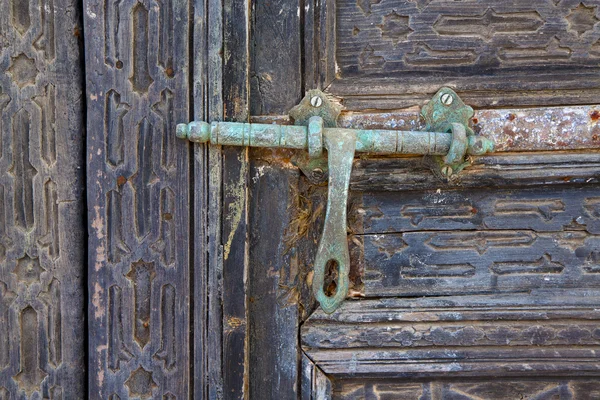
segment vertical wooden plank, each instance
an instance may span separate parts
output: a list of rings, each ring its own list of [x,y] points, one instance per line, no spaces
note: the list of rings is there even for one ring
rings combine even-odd
[[[207,344],[208,332],[207,319],[208,309],[208,279],[209,261],[208,244],[210,228],[208,224],[208,145],[193,145],[194,159],[193,165],[194,183],[192,194],[194,203],[194,221],[192,229],[193,263],[193,345],[193,390],[192,397],[196,399],[208,399],[208,348]],[[207,73],[207,0],[194,0],[193,50],[193,86],[193,117],[197,120],[205,120],[207,104],[206,99]]]
[[[188,1],[150,0],[87,0],[83,3],[85,28],[88,114],[88,140],[87,151],[88,173],[89,269],[89,314],[91,330],[89,340],[90,373],[89,396],[96,398],[141,398],[182,399],[189,396],[189,241],[190,237],[189,198],[190,175],[189,144],[175,139],[173,134],[176,122],[188,120],[189,6]]]
[[[248,305],[248,332],[249,398],[297,399],[298,395],[300,356],[297,340],[299,317],[298,299],[300,294],[298,283],[298,262],[295,248],[291,248],[285,238],[290,234],[290,224],[298,207],[298,198],[289,188],[298,186],[298,171],[287,166],[252,159],[250,170],[249,238]],[[267,2],[253,1],[251,68],[251,109],[253,115],[286,114],[301,98],[304,85],[311,88],[315,87],[315,76],[310,73],[306,74],[306,83],[302,78],[302,46],[306,51],[304,55],[310,61],[315,54],[313,43],[305,42],[302,33],[303,28],[314,29],[315,8],[312,1],[277,1]],[[305,63],[304,67],[316,72],[314,67]]]
[[[299,356],[297,333],[299,321],[298,308],[299,289],[297,285],[298,267],[295,250],[289,247],[283,237],[290,234],[288,225],[292,220],[297,199],[289,189],[298,185],[298,171],[284,166],[274,166],[259,160],[252,160],[250,169],[249,246],[248,295],[248,332],[249,398],[298,399]],[[303,45],[302,18],[314,18],[314,7],[303,10],[301,1],[277,1],[267,2],[253,1],[251,88],[251,109],[253,115],[284,114],[300,100],[303,89],[301,52]],[[309,75],[307,85],[314,87]],[[308,49],[310,58],[313,54],[311,45]]]
[[[301,50],[303,38],[301,30],[301,0],[280,0],[268,1],[252,0],[252,6],[253,12],[251,60],[251,88],[252,98],[251,109],[252,115],[285,114],[302,99],[302,57]]]
[[[223,399],[223,248],[221,242],[222,186],[222,156],[220,146],[195,145],[194,152],[194,265],[194,399]],[[194,10],[194,37],[193,52],[194,56],[194,120],[223,120],[223,108],[222,78],[223,70],[223,5],[221,0],[196,0]]]
[[[195,364],[194,399],[223,399],[223,307],[222,303],[223,277],[223,260],[221,238],[222,194],[222,157],[220,147],[214,146],[196,145],[194,163],[196,204],[194,233],[206,235],[205,240],[195,242],[195,280],[196,284],[195,301]],[[195,119],[223,120],[223,7],[222,0],[198,0],[195,8],[196,22],[194,28],[194,52],[197,56],[194,68],[194,75],[196,92],[194,98],[194,115]],[[207,24],[204,28],[202,21]]]
[[[299,319],[298,300],[299,296],[298,263],[295,248],[292,247],[299,233],[290,230],[298,226],[292,223],[293,219],[298,218],[298,190],[299,170],[272,161],[252,160],[250,169],[251,183],[249,211],[250,216],[248,292],[250,300],[248,305],[249,339],[249,390],[250,398],[265,399],[298,399],[299,359],[300,355],[298,340]]]
[[[304,31],[302,36],[303,42],[302,56],[303,66],[302,74],[303,80],[303,89],[308,90],[315,88],[320,88],[318,78],[319,74],[318,51],[318,41],[317,43],[319,25],[318,22],[318,0],[304,0],[303,18],[302,24]]]
[[[304,354],[302,354],[301,363],[300,388],[300,394],[299,398],[302,400],[312,400],[312,388],[313,378],[315,366],[313,362]]]
[[[300,380],[300,394],[299,398],[303,400],[328,400],[333,398],[333,383],[325,373],[320,369],[303,353],[301,362],[302,370]]]
[[[224,398],[229,399],[244,399],[244,387],[246,356],[246,288],[247,262],[247,186],[248,180],[247,151],[229,147],[223,149],[223,203],[222,236],[223,246],[222,250],[223,258],[223,372]]]
[[[246,345],[246,299],[247,253],[247,186],[248,178],[247,149],[224,147],[222,162],[223,170],[222,181],[222,222],[223,296],[223,398],[228,399],[241,399],[245,397]],[[246,121],[249,116],[249,85],[248,81],[249,55],[248,29],[249,25],[249,1],[223,0],[223,116],[225,120]]]
[[[223,370],[223,399],[245,399],[246,339],[247,334],[246,323],[246,294],[247,254],[247,198],[248,170],[247,149],[224,147],[222,151],[222,196],[221,211],[223,216],[221,234],[222,288]],[[243,121],[248,119],[247,62],[247,48],[241,47],[245,44],[242,38],[247,38],[247,27],[242,22],[248,20],[243,8],[232,2],[224,5],[224,39],[223,100],[224,118],[228,120]]]
[[[319,3],[319,29],[314,33],[318,33],[319,47],[319,73],[322,88],[327,88],[333,81],[336,77],[335,64],[336,28],[336,0],[321,0]]]
[[[0,397],[8,399],[39,398],[82,398],[85,390],[85,352],[84,275],[85,258],[84,187],[84,142],[80,37],[81,27],[78,3],[71,0],[41,0],[37,2],[7,0],[0,3]]]

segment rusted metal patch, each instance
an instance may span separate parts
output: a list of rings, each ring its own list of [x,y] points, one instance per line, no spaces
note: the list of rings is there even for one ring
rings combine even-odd
[[[485,109],[476,111],[471,121],[475,133],[493,140],[496,147],[496,152],[524,151],[573,150],[600,148],[600,105],[588,106],[552,107],[515,109]],[[342,114],[338,121],[339,126],[363,129],[382,129],[419,130],[424,128],[424,121],[420,120],[416,109],[382,113],[359,113],[347,112]]]
[[[497,151],[557,150],[564,150],[594,148],[600,148],[600,106],[580,106],[578,107],[567,107],[497,110],[482,110],[476,113],[477,123],[474,124],[475,131],[482,135],[495,140],[497,147]]]

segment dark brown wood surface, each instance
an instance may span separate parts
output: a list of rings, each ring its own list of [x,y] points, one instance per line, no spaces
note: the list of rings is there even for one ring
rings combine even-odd
[[[299,399],[304,400],[330,399],[332,395],[333,386],[331,381],[322,370],[319,369],[307,355],[303,354],[301,365],[302,370],[300,390],[300,394]]]
[[[189,144],[175,139],[173,133],[176,123],[189,119],[189,4],[185,2],[91,1],[84,1],[88,113],[87,118],[88,220],[90,225],[89,248],[89,394],[96,399],[159,398],[168,399],[189,397],[191,354],[189,350],[190,308],[189,252],[190,248],[190,171]]]
[[[600,246],[600,78],[600,0],[529,1],[349,0],[262,1],[248,0],[86,0],[82,3],[62,0],[6,1],[0,7],[0,399],[361,399],[594,399],[600,397],[598,349]],[[353,164],[348,220],[352,286],[346,303],[332,316],[320,312],[311,292],[312,266],[325,214],[327,186],[310,183],[298,167],[298,152],[192,145],[174,138],[175,124],[193,119],[292,123],[285,115],[309,89],[317,87],[339,97],[346,109],[339,126],[376,129],[421,129],[417,110],[444,84],[452,87],[478,111],[472,121],[475,132],[496,140],[498,154],[472,158],[473,165],[450,182],[430,172],[431,160],[414,157],[358,157]]]
[[[222,154],[220,146],[196,145],[194,149],[194,212],[193,242],[194,254],[194,288],[193,295],[194,301],[193,324],[194,350],[193,398],[206,399],[222,399],[224,395],[223,355],[223,247],[221,243],[222,221]],[[201,1],[194,3],[194,24],[193,45],[194,49],[193,90],[193,98],[194,118],[198,120],[222,120],[224,115],[223,90],[223,2],[219,0]]]
[[[209,293],[213,293],[210,287],[219,288],[210,279],[217,274],[215,266],[219,265],[219,252],[215,242],[216,233],[220,232],[220,222],[213,221],[221,214],[215,211],[220,192],[216,190],[209,193],[208,171],[210,170],[209,159],[212,147],[205,145],[194,145],[193,150],[193,181],[194,189],[191,194],[193,201],[193,217],[192,234],[190,245],[193,250],[193,266],[190,271],[193,282],[191,322],[193,361],[190,397],[202,399],[216,398],[215,393],[222,390],[220,360],[214,353],[220,354],[221,329],[209,329],[208,308],[215,308],[213,297],[209,298]],[[220,34],[214,39],[221,26],[219,18],[215,19],[215,9],[220,17],[221,6],[219,1],[211,2],[206,0],[194,1],[193,17],[194,21],[192,39],[194,43],[192,81],[191,89],[193,96],[191,104],[194,119],[201,120],[208,119],[209,106],[216,103],[221,105],[220,91],[216,91],[210,98],[206,97],[213,86],[221,84],[220,74],[221,70],[220,59],[214,57],[215,48],[220,47]],[[209,41],[208,24],[212,26],[211,33],[214,41]],[[216,72],[220,73],[211,77],[212,86],[208,86],[208,76]],[[209,51],[213,57],[209,63]]]
[[[83,77],[81,65],[81,11],[75,2],[67,0],[46,0],[35,2],[11,0],[0,3],[0,399],[69,399],[80,398],[85,392],[85,263],[86,245],[85,208],[84,131],[82,91]]]
[[[595,154],[547,155],[541,157],[524,155],[512,156],[491,156],[476,167],[466,172],[460,181],[453,184],[436,183],[433,177],[420,180],[427,172],[415,163],[416,159],[368,161],[365,171],[360,164],[354,171],[359,181],[353,187],[371,188],[368,192],[354,192],[349,216],[355,275],[355,289],[367,297],[457,294],[521,291],[536,288],[590,288],[597,287],[599,220],[598,208],[597,161]],[[400,179],[384,182],[392,176],[409,178],[404,182]],[[495,185],[493,192],[486,185]]]
[[[297,0],[283,0],[267,1],[253,0],[252,4],[251,49],[250,55],[251,65],[251,100],[250,105],[252,115],[261,115],[285,113],[300,101],[303,95],[302,90],[302,47],[301,12],[302,2]]]
[[[576,399],[591,400],[600,397],[600,388],[598,380],[593,378],[554,379],[545,377],[541,379],[495,379],[488,381],[461,379],[453,380],[449,379],[433,381],[429,380],[379,381],[348,380],[338,382],[333,393],[333,398],[345,400],[372,399],[408,399],[431,400],[445,399],[454,400],[470,400],[475,399],[498,400],[529,398],[542,399]]]
[[[493,187],[550,187],[569,184],[591,185],[600,183],[600,153],[594,150],[569,153],[557,152],[547,152],[500,154],[492,154],[473,158],[473,164],[454,179],[449,181],[434,175],[431,171],[431,163],[420,157],[372,158],[357,159],[354,164],[352,173],[351,188],[354,192],[376,191],[447,190],[463,188],[471,190]]]
[[[222,151],[222,201],[220,205],[221,219],[222,269],[222,322],[223,340],[222,344],[223,392],[223,399],[243,399],[248,392],[247,336],[247,280],[242,278],[248,275],[248,194],[248,163],[247,148],[224,147]],[[223,119],[229,121],[247,122],[249,114],[249,1],[223,0]]]
[[[321,83],[332,93],[343,97],[347,107],[356,110],[371,109],[393,109],[414,105],[428,98],[442,86],[452,85],[468,104],[487,107],[523,105],[558,105],[595,103],[599,95],[598,62],[600,58],[600,18],[598,1],[581,2],[577,0],[513,2],[498,0],[449,2],[426,0],[381,1],[377,0],[345,0],[334,2],[321,2],[319,25],[306,31],[316,39],[318,57],[325,65],[320,68]]]
[[[298,399],[299,358],[301,353],[297,347],[297,334],[299,327],[299,265],[298,254],[295,247],[290,247],[290,243],[298,233],[293,231],[294,227],[293,221],[298,218],[298,186],[299,170],[276,163],[272,163],[259,159],[255,159],[250,163],[249,240],[248,302],[248,364],[249,398],[280,399]]]
[[[541,289],[519,294],[378,299],[346,302],[336,313],[329,315],[316,311],[302,327],[302,346],[308,356],[326,373],[338,378],[408,378],[433,377],[452,378],[476,376],[491,380],[495,377],[536,377],[559,376],[577,378],[584,376],[598,376],[600,364],[595,354],[599,338],[597,326],[598,290],[547,290]]]
[[[360,157],[355,161],[352,174],[348,240],[352,256],[352,298],[330,317],[317,310],[303,325],[300,398],[414,399],[583,398],[597,390],[592,379],[579,379],[579,375],[597,376],[593,314],[587,299],[596,289],[597,240],[598,154],[598,82],[595,43],[600,38],[598,4],[574,1],[522,3],[491,1],[468,2],[398,1],[306,1],[300,17],[303,28],[303,89],[318,87],[340,97],[347,110],[339,121],[341,126],[376,129],[421,129],[417,111],[442,85],[453,86],[468,103],[479,108],[473,120],[474,131],[496,140],[499,152],[529,152],[473,157],[474,165],[449,182],[430,172],[431,161],[413,157]],[[270,215],[259,208],[272,199],[255,202],[275,172],[284,183],[293,170],[294,153],[252,151],[251,165],[261,165],[265,174],[250,174],[250,273],[249,293],[262,286],[262,297],[249,296],[249,348],[264,349],[262,359],[254,359],[250,349],[249,376],[282,379],[282,372],[275,372],[269,346],[260,344],[267,336],[275,346],[294,331],[280,320],[277,306],[270,330],[253,330],[255,314],[275,277],[260,284],[262,263],[274,266],[269,272],[296,268],[293,256],[281,266],[261,253],[262,243],[253,241],[255,225],[261,226],[260,238],[269,242],[280,202],[269,207]],[[294,94],[295,71],[287,62],[295,50],[294,38],[272,34],[278,24],[261,29],[258,23],[272,16],[271,3],[255,7],[251,109],[257,122],[291,122],[271,99],[287,105],[283,92]],[[298,254],[297,280],[291,288],[279,278],[279,292],[298,290],[299,319],[311,314],[315,303],[304,291],[311,279],[310,269],[323,217],[324,188],[310,185],[301,175],[297,200],[289,205],[289,230],[299,235],[289,247]],[[282,83],[272,64],[288,72],[289,80]],[[260,398],[273,398],[269,386],[263,385]],[[551,313],[560,305],[568,305],[562,315]],[[284,6],[279,22],[291,17]],[[431,302],[416,300],[414,296],[432,296]],[[557,376],[543,381],[539,376],[546,374]],[[277,202],[291,201],[281,193]],[[281,358],[288,351],[281,349],[275,353]],[[271,93],[278,83],[282,92]]]
[[[300,305],[299,257],[294,245],[283,237],[292,238],[298,209],[298,169],[280,160],[273,163],[251,154],[248,176],[248,244],[247,296],[246,303],[248,328],[247,347],[248,355],[247,364],[248,396],[252,399],[294,399],[298,397],[299,365],[300,350],[297,345]],[[250,94],[249,103],[251,114],[276,114],[285,113],[301,100],[303,83],[302,68],[302,1],[252,1],[250,68]]]

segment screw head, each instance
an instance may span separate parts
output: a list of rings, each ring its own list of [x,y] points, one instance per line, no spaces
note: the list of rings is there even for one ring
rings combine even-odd
[[[453,171],[451,167],[449,166],[444,166],[443,168],[442,166],[441,172],[444,176],[449,177],[452,175]]]
[[[321,106],[323,101],[321,97],[317,96],[313,96],[310,100],[311,105],[316,108],[320,107]]]
[[[324,176],[324,171],[320,168],[315,168],[314,170],[313,168],[312,175],[313,179],[319,180],[323,178]]]
[[[452,95],[448,93],[442,93],[440,97],[441,103],[447,106],[448,106],[452,104],[454,99]]]

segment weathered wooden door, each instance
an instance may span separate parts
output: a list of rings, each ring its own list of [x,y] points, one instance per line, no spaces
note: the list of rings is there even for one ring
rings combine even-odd
[[[85,395],[85,338],[85,270],[86,242],[84,149],[85,145],[83,83],[80,46],[81,40],[80,8],[68,0],[14,1],[7,0],[0,3],[0,399],[77,399]]]
[[[596,0],[267,0],[4,0],[0,12],[0,399],[422,399],[600,399],[600,311],[600,1]],[[175,124],[192,120],[293,123],[287,112],[315,87],[338,99],[345,108],[337,125],[357,128],[420,129],[419,109],[442,86],[452,87],[477,112],[471,122],[474,132],[495,140],[497,153],[472,158],[472,165],[450,179],[437,175],[423,157],[357,157],[353,164],[347,221],[351,263],[349,296],[334,314],[323,313],[312,295],[313,265],[328,202],[323,170],[304,167],[301,151],[195,145],[175,138]],[[325,282],[336,290],[334,270]]]
[[[465,102],[476,108],[472,129],[496,141],[496,154],[472,158],[473,165],[449,180],[435,175],[421,157],[365,157],[354,160],[348,216],[348,239],[352,261],[350,298],[331,316],[319,309],[311,296],[312,266],[324,216],[325,190],[297,168],[295,154],[251,149],[248,158],[246,317],[248,391],[250,398],[296,398],[379,399],[600,399],[598,344],[600,245],[600,123],[600,1],[456,1],[326,0],[317,2],[255,2],[251,45],[250,108],[254,121],[286,122],[285,114],[302,96],[304,90],[318,87],[341,99],[345,109],[337,123],[346,127],[408,129],[420,127],[418,110],[442,85],[454,88]]]

